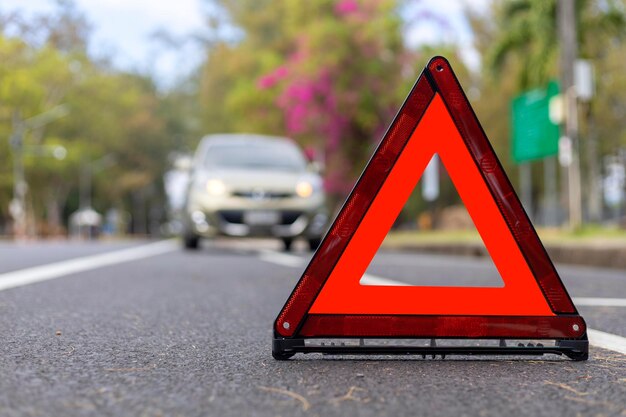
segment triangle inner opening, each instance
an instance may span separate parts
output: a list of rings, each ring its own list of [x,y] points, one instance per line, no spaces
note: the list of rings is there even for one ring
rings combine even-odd
[[[443,287],[483,287],[500,288],[504,286],[503,280],[489,255],[472,219],[466,209],[439,156],[435,153],[396,221],[386,240],[387,244],[379,249],[359,282],[362,286],[420,286]]]

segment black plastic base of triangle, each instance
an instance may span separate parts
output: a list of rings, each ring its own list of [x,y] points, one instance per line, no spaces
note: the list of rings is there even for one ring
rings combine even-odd
[[[503,355],[540,356],[548,354],[564,355],[575,361],[583,361],[588,359],[588,341],[585,335],[584,339],[576,339],[557,340],[554,346],[532,345],[534,344],[511,346],[507,346],[505,341],[501,339],[500,346],[435,346],[431,341],[431,346],[370,345],[361,344],[357,345],[329,344],[322,343],[318,344],[305,343],[305,339],[292,339],[274,338],[272,354],[276,360],[286,360],[298,353],[320,353],[332,355],[415,355],[430,356],[434,359],[438,354],[443,358],[451,355],[472,356]]]

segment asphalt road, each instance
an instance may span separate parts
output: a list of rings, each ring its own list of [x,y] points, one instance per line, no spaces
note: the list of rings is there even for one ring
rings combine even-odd
[[[271,323],[299,277],[310,254],[301,250],[292,255],[279,253],[274,242],[215,241],[194,253],[181,251],[176,242],[75,243],[61,242],[18,244],[0,242],[0,416],[475,416],[626,416],[626,354],[592,345],[589,362],[574,362],[554,356],[540,359],[492,358],[452,358],[448,359],[323,357],[319,355],[298,355],[291,360],[279,362],[271,358]],[[580,310],[591,329],[626,337],[626,307],[618,305],[626,298],[626,271],[558,266],[570,293],[579,300]],[[498,285],[500,280],[489,260],[400,253],[380,253],[368,272],[376,279],[392,278],[407,283],[428,283],[432,277],[453,277],[448,285]]]

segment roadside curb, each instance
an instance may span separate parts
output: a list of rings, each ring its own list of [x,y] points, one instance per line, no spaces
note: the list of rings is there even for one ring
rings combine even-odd
[[[578,265],[619,269],[626,269],[626,246],[619,244],[597,244],[567,243],[562,244],[544,243],[545,247],[554,263],[573,264]],[[417,242],[397,244],[384,242],[383,247],[387,249],[393,249],[403,251],[412,251],[429,253],[481,257],[489,256],[482,242]]]

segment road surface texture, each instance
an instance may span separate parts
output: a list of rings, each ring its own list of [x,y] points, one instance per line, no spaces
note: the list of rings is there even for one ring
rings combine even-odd
[[[301,249],[292,254],[280,253],[276,242],[224,240],[206,243],[198,252],[184,252],[176,241],[105,243],[0,243],[0,416],[417,416],[626,416],[626,305],[626,271],[559,266],[560,273],[590,327],[598,331],[587,362],[575,362],[552,355],[541,358],[470,358],[422,359],[418,357],[326,357],[319,355],[297,355],[289,361],[275,361],[271,356],[271,324],[300,275],[310,254]],[[379,253],[368,271],[370,283],[387,279],[409,284],[438,282],[443,285],[500,285],[499,278],[490,260],[392,252]]]

